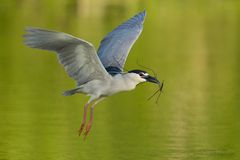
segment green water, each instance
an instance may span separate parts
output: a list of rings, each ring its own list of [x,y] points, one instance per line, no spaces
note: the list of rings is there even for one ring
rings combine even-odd
[[[7,160],[97,160],[205,160],[240,160],[240,89],[239,85],[240,79],[239,69],[240,51],[239,45],[240,39],[240,3],[236,0],[219,1],[211,0],[186,0],[182,1],[138,0],[129,1],[117,0],[64,0],[40,1],[28,0],[22,1],[2,0],[0,6],[0,160]],[[143,84],[138,86],[135,91],[120,93],[106,99],[96,107],[93,127],[86,141],[82,137],[78,137],[77,131],[82,119],[83,105],[88,99],[83,95],[75,95],[71,97],[65,97],[61,95],[62,91],[75,87],[75,82],[67,76],[62,66],[58,64],[55,55],[45,51],[31,49],[23,45],[21,37],[26,26],[34,26],[66,32],[82,38],[91,42],[97,47],[105,34],[122,22],[143,9],[147,9],[147,16],[142,34],[132,49],[126,65],[126,69],[143,69],[136,64],[138,58],[142,64],[152,68],[157,72],[159,79],[165,80],[164,92],[157,105],[152,101],[147,101],[147,97],[151,95],[156,87],[152,84]]]

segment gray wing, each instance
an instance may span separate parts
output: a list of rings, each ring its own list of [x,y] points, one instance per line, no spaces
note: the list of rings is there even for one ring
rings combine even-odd
[[[27,34],[24,35],[25,39],[25,44],[29,46],[29,47],[42,49],[49,50],[57,52],[57,56],[61,64],[63,65],[69,76],[76,80],[78,82],[78,86],[94,79],[98,79],[103,80],[109,75],[103,66],[97,55],[93,45],[85,41],[64,33],[34,28],[27,28]]]
[[[124,23],[119,26],[107,35],[101,42],[100,46],[98,50],[98,55],[101,61],[105,68],[110,67],[108,66],[116,67],[122,70],[126,61],[127,57],[132,46],[142,32],[144,19],[146,15],[146,11],[143,11],[133,17]]]

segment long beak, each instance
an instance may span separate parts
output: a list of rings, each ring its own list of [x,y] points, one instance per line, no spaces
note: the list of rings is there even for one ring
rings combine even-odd
[[[153,83],[160,84],[160,81],[154,77],[150,76],[148,76],[145,78],[147,82],[152,82]]]

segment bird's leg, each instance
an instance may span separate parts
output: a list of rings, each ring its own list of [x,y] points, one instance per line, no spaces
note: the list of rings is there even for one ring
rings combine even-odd
[[[85,138],[88,134],[91,128],[93,121],[93,117],[94,105],[91,106],[90,115],[90,119],[86,127],[86,129],[84,134]]]
[[[85,136],[84,139],[86,139],[86,137],[89,133],[92,126],[93,120],[93,116],[94,106],[102,100],[104,99],[104,97],[100,97],[102,98],[99,98],[93,102],[93,106],[92,104],[90,114],[90,119],[86,127],[86,129],[84,135]]]
[[[86,105],[85,103],[84,109],[84,113],[82,122],[78,132],[79,132],[79,136],[80,136],[83,130],[86,123],[87,113],[88,108],[89,104],[88,102]]]

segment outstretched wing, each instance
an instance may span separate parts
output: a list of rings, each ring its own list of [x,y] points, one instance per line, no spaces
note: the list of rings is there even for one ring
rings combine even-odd
[[[102,80],[106,79],[109,75],[103,66],[97,55],[93,45],[88,42],[64,33],[34,28],[26,28],[27,34],[24,35],[25,39],[25,44],[29,46],[29,47],[42,49],[49,50],[57,52],[57,56],[60,62],[64,67],[70,77],[71,77],[77,81],[79,85],[83,84],[94,79],[98,79]]]
[[[130,50],[132,46],[142,32],[144,19],[146,15],[146,11],[143,11],[133,17],[119,26],[107,35],[101,42],[100,46],[98,50],[98,55],[101,61],[105,68],[108,68],[109,66],[118,68],[122,71]]]

